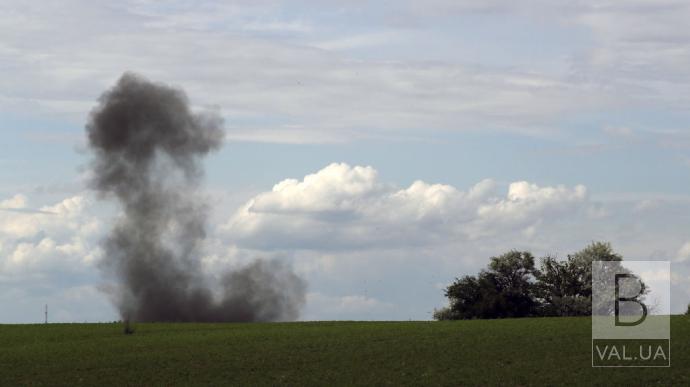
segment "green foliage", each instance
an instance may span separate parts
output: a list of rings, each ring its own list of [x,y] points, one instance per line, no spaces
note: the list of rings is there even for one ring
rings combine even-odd
[[[542,259],[541,266],[537,273],[536,293],[540,301],[541,307],[541,315],[550,316],[578,316],[591,314],[591,297],[592,293],[591,280],[592,276],[591,265],[592,260],[598,260],[592,252],[592,245],[579,252],[570,256],[564,261],[559,261],[552,257],[548,256]]]
[[[487,318],[522,317],[532,315],[535,305],[532,294],[534,271],[534,257],[528,252],[511,251],[498,257],[492,257],[487,270],[480,272],[478,276],[466,276],[458,279],[446,289],[445,295],[451,300],[450,312],[442,317],[454,317],[458,319]]]
[[[450,307],[445,307],[438,309],[434,309],[433,316],[434,319],[440,321],[456,320],[459,319],[451,309]]]
[[[690,317],[671,316],[672,368],[647,368],[601,369],[591,367],[591,321],[587,318],[538,318],[433,322],[343,322],[220,324],[137,324],[135,335],[123,335],[121,324],[76,324],[0,325],[0,386],[173,386],[177,385],[232,386],[266,386],[270,385],[313,386],[496,386],[500,385],[541,386],[581,385],[594,386],[690,385],[690,374],[683,365],[690,363]]]
[[[614,252],[610,244],[602,242],[593,242],[582,250],[568,256],[566,260],[560,261],[550,256],[542,258],[539,269],[535,268],[535,259],[530,252],[511,251],[500,256],[491,258],[487,270],[483,270],[476,276],[466,276],[459,278],[445,290],[445,294],[450,302],[448,310],[438,314],[439,319],[462,319],[542,316],[583,316],[592,314],[592,261],[604,261],[621,262],[622,257]],[[604,314],[611,312],[599,310],[597,311]]]

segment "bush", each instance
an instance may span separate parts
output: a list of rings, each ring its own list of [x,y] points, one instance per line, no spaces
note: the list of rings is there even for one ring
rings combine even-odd
[[[452,310],[448,307],[444,307],[439,309],[434,309],[433,313],[433,317],[434,319],[439,321],[450,320],[455,320],[459,319],[457,317]]]

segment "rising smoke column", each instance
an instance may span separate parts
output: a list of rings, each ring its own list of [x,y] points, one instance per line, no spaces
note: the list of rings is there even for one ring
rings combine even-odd
[[[137,75],[125,73],[113,88],[104,93],[90,115],[86,128],[90,147],[94,157],[92,164],[92,186],[106,198],[113,197],[119,201],[123,213],[104,242],[105,257],[100,267],[117,282],[113,297],[123,319],[138,321],[267,321],[296,319],[304,301],[305,283],[286,266],[274,261],[257,261],[241,269],[227,273],[217,284],[203,275],[199,261],[199,249],[205,237],[206,204],[198,189],[202,173],[200,159],[209,152],[220,148],[223,139],[222,120],[217,114],[193,114],[183,91],[161,84],[153,83]]]

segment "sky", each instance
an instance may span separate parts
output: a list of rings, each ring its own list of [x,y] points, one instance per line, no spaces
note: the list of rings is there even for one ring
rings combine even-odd
[[[628,260],[671,260],[671,312],[684,312],[690,298],[690,37],[690,5],[682,1],[577,1],[573,2],[453,1],[219,1],[58,1],[30,2],[2,0],[0,4],[0,300],[0,323],[42,322],[44,305],[49,304],[51,322],[111,321],[120,319],[106,292],[108,283],[99,270],[101,242],[119,213],[116,205],[88,188],[90,156],[83,128],[99,97],[127,70],[185,90],[195,110],[218,112],[225,120],[225,145],[206,159],[203,188],[209,201],[208,234],[199,258],[209,273],[267,258],[287,262],[309,284],[301,320],[424,320],[445,304],[443,289],[457,277],[478,272],[492,257],[515,248],[565,258],[593,241],[607,241]]]

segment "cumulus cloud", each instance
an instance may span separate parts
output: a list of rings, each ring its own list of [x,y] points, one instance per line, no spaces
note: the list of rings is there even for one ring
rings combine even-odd
[[[10,273],[25,272],[44,274],[56,269],[72,269],[79,271],[95,262],[100,253],[96,243],[100,233],[100,223],[95,215],[91,212],[92,204],[88,198],[82,195],[78,195],[63,200],[52,205],[44,206],[34,211],[0,211],[0,276],[5,280],[11,280]],[[0,201],[0,208],[23,209],[28,205],[28,198],[22,194]]]
[[[257,195],[240,208],[224,227],[227,234],[242,246],[269,249],[293,248],[329,250],[433,244],[472,239],[523,228],[533,228],[543,222],[554,222],[562,215],[574,214],[588,207],[586,187],[543,187],[523,181],[510,184],[504,196],[496,195],[497,184],[491,180],[481,181],[465,192],[452,186],[416,181],[404,189],[380,181],[375,168],[334,163],[300,180],[286,179],[275,185],[271,191]]]
[[[22,209],[26,207],[27,200],[25,196],[20,194],[17,194],[10,198],[0,201],[0,209],[9,210]]]
[[[480,205],[477,211],[478,219],[489,227],[498,225],[509,226],[518,226],[522,224],[543,220],[548,217],[555,217],[577,208],[587,200],[587,189],[582,185],[577,185],[571,189],[564,186],[548,187],[540,187],[535,184],[531,184],[525,181],[510,183],[506,198]]]

